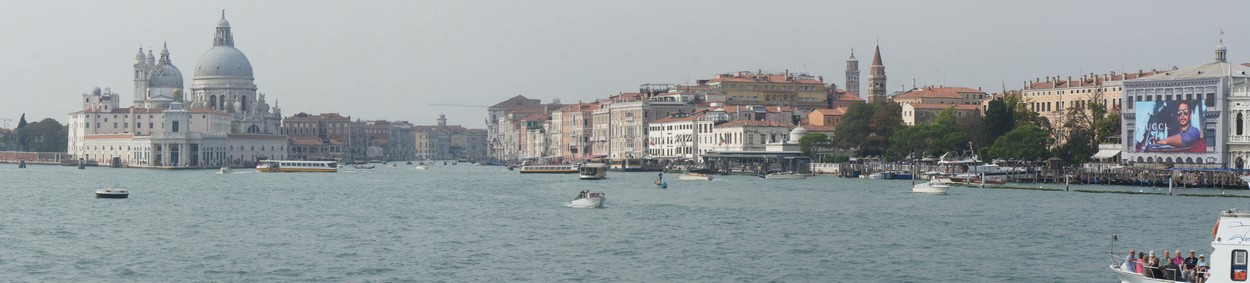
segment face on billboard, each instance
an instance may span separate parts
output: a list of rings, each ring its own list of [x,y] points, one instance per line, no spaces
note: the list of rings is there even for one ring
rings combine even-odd
[[[1136,152],[1177,152],[1200,153],[1208,152],[1206,138],[1204,134],[1202,114],[1205,110],[1201,100],[1175,100],[1173,101],[1139,101],[1134,104],[1136,116],[1134,138],[1137,143]]]

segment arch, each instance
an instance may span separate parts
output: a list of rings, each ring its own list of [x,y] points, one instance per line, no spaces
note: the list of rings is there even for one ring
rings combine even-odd
[[[215,96],[211,96],[210,94],[209,101],[209,108],[217,109],[217,97]]]
[[[241,104],[239,109],[243,111],[247,111],[248,109],[248,103],[247,97],[246,95],[242,95],[241,97],[240,95],[239,103]]]
[[[219,101],[218,99],[219,104],[217,109],[220,110],[225,111],[226,109],[225,105],[226,101],[226,97],[224,95],[220,95]]]
[[[1191,157],[1187,158],[1186,157],[1185,162],[1186,164],[1190,164],[1194,163],[1193,158]]]
[[[1174,163],[1173,159],[1171,158],[1173,157],[1169,157],[1167,158],[1166,159],[1166,163]],[[1179,161],[1179,158],[1178,159]]]
[[[248,126],[247,133],[258,133],[260,132],[259,127],[255,125]]]
[[[1236,121],[1235,126],[1235,135],[1243,135],[1244,118],[1243,113],[1239,111],[1237,114],[1235,121]]]
[[[1235,160],[1234,162],[1235,168],[1242,169],[1244,169],[1245,161],[1242,156],[1238,156]]]

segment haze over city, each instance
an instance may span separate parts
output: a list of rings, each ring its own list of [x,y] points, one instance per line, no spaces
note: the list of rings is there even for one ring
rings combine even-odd
[[[1222,31],[1230,62],[1245,63],[1250,53],[1250,20],[1239,14],[1250,6],[1247,2],[1087,1],[1010,2],[990,1],[785,1],[781,2],[665,1],[594,2],[570,1],[332,1],[310,2],[281,1],[163,2],[159,1],[7,2],[0,15],[7,22],[0,43],[0,76],[6,77],[7,99],[0,107],[0,127],[12,127],[24,112],[29,120],[51,118],[64,122],[69,112],[80,110],[80,94],[98,86],[122,94],[125,107],[133,97],[132,65],[137,48],[159,48],[167,42],[172,61],[189,80],[197,59],[212,45],[213,27],[224,10],[234,29],[236,45],[252,62],[258,89],[284,110],[283,114],[335,112],[361,119],[407,120],[417,124],[432,124],[441,112],[451,124],[482,128],[486,107],[516,95],[565,102],[588,101],[635,90],[643,83],[691,83],[720,73],[744,70],[806,72],[843,87],[844,62],[853,50],[861,61],[869,60],[878,41],[889,77],[889,94],[916,84],[979,87],[990,93],[1021,88],[1021,81],[1048,76],[1078,76],[1089,73],[1124,72],[1208,63]]]

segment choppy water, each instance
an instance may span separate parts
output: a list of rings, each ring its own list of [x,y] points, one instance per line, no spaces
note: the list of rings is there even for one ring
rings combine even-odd
[[[1210,231],[1220,208],[1249,207],[1247,199],[958,188],[945,196],[911,194],[910,182],[815,177],[791,182],[730,175],[711,182],[669,180],[670,188],[662,191],[651,184],[656,174],[610,172],[607,181],[579,181],[575,175],[524,175],[490,166],[434,166],[425,172],[405,166],[325,174],[313,173],[259,174],[247,170],[229,175],[214,172],[32,166],[28,170],[0,164],[0,216],[0,276],[16,281],[441,281],[462,282],[485,281],[741,281],[1010,282],[1113,282],[1116,278],[1106,270],[1111,234],[1119,234],[1118,253],[1132,246],[1140,250],[1189,249],[1209,252]],[[581,188],[608,193],[605,209],[573,209],[565,206]],[[130,200],[94,199],[94,189],[121,185],[132,191]]]

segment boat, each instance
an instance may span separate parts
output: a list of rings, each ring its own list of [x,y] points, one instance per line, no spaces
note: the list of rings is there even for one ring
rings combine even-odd
[[[995,164],[982,162],[974,151],[970,149],[961,154],[957,154],[950,152],[942,155],[939,159],[938,165],[946,167],[948,172],[955,172],[962,168],[964,172],[952,174],[950,178],[952,182],[970,184],[1005,184],[1008,180],[1008,172],[1004,170],[999,166]]]
[[[1238,209],[1229,209],[1221,212],[1215,224],[1210,243],[1212,250],[1207,257],[1209,269],[1204,273],[1209,282],[1243,282],[1247,280],[1247,252],[1250,248],[1250,225],[1244,224],[1250,221],[1250,211]],[[1173,280],[1161,278],[1153,278],[1128,269],[1125,265],[1125,255],[1121,254],[1110,253],[1111,261],[1109,268],[1118,278],[1122,282],[1128,283],[1165,282],[1183,282],[1183,279]],[[1113,235],[1113,241],[1118,240]],[[1163,272],[1165,278],[1168,272]]]
[[[696,180],[709,181],[713,180],[713,176],[709,174],[699,173],[692,173],[688,172],[683,174],[679,176],[679,180]]]
[[[337,172],[336,161],[305,161],[283,160],[263,160],[258,163],[256,169],[259,172],[323,172],[330,173]]]
[[[607,164],[597,163],[589,163],[579,167],[579,178],[583,180],[598,180],[606,178],[606,172],[608,168]]]
[[[128,198],[128,191],[125,189],[120,189],[107,188],[103,189],[96,189],[96,198]]]
[[[374,169],[375,167],[375,165],[353,165],[353,168],[358,169]]]
[[[580,208],[601,208],[606,197],[604,193],[600,193],[590,192],[587,190],[582,190],[579,194],[570,204],[571,207]]]
[[[232,172],[232,168],[231,168],[227,166],[224,166],[220,168],[218,172],[220,174],[227,174]]]
[[[579,169],[577,165],[525,165],[520,168],[520,173],[578,173]]]
[[[767,179],[784,180],[789,180],[804,179],[808,176],[804,174],[799,174],[792,172],[773,172],[775,173],[770,173],[765,175],[761,177]]]
[[[915,193],[946,194],[950,187],[949,185],[940,181],[935,180],[924,183],[917,184],[913,186],[912,192]]]
[[[414,167],[417,170],[428,170],[429,167],[426,165],[418,165]]]
[[[1248,187],[1249,190],[1250,188],[1250,175],[1243,175],[1239,177],[1243,182],[1247,183]]]

